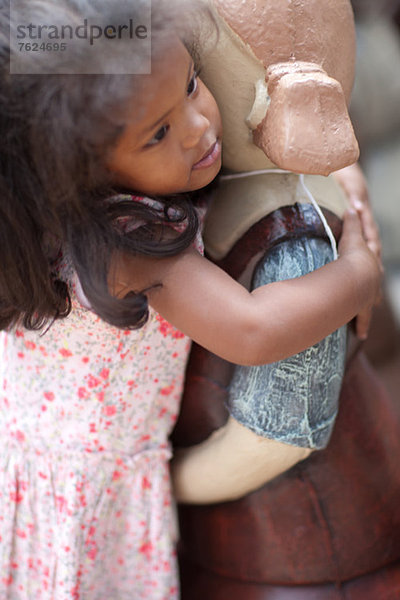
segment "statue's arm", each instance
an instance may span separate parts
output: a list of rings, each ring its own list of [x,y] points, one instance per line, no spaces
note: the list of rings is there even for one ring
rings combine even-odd
[[[230,417],[226,425],[216,431],[203,443],[184,449],[177,450],[173,460],[171,470],[175,496],[178,502],[202,504],[234,500],[256,489],[305,458],[311,453],[312,449],[294,446],[260,436]]]
[[[313,450],[325,447],[332,432],[337,412],[346,352],[346,328],[342,328],[315,345],[296,355],[275,363],[248,367],[236,366],[230,387],[227,404],[230,414],[227,424],[200,444],[178,451],[172,463],[172,476],[178,501],[192,503],[208,503],[232,500],[256,489],[307,457]],[[268,252],[259,263],[253,277],[254,287],[285,279],[293,278],[319,268],[332,259],[332,251],[326,240],[301,238],[282,243]]]

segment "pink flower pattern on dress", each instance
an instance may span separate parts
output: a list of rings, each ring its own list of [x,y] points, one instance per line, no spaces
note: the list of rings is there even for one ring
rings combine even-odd
[[[0,444],[2,465],[0,472],[0,600],[177,600],[179,594],[175,553],[176,521],[170,486],[169,461],[171,454],[168,439],[178,412],[189,340],[152,310],[147,324],[138,331],[122,331],[103,322],[73,296],[73,310],[67,319],[56,321],[44,335],[22,329],[0,334]],[[72,282],[74,274],[65,261],[63,268],[66,280]]]

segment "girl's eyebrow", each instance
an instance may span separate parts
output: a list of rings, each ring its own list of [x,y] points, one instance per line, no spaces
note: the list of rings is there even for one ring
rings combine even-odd
[[[171,108],[149,127],[144,129],[142,134],[144,135],[147,133],[149,133],[165,120],[171,112],[172,112],[173,108]],[[189,83],[194,65],[193,59],[192,61],[191,59],[189,66],[188,74],[186,80],[186,88]]]

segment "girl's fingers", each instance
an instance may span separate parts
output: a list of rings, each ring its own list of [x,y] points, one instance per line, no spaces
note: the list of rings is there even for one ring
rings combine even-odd
[[[356,211],[350,208],[345,211],[343,218],[343,229],[341,237],[339,244],[339,248],[343,249],[349,242],[354,242],[354,240],[362,241],[363,238],[362,233],[361,223],[358,215]]]
[[[366,340],[368,336],[368,333],[372,315],[372,308],[366,307],[357,315],[356,320],[356,333],[357,337],[361,340]]]
[[[381,262],[382,249],[379,231],[374,219],[372,212],[368,203],[364,202],[354,195],[349,198],[352,207],[356,210],[360,217],[362,226],[363,235],[370,249]]]
[[[344,223],[344,229],[350,229],[348,228],[357,229],[361,234],[361,222],[358,214],[357,211],[352,208],[348,208],[345,212],[343,217]]]

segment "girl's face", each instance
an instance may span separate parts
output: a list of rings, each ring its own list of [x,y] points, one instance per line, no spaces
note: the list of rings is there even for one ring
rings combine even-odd
[[[206,87],[197,76],[192,59],[181,42],[176,41],[169,52],[153,63],[152,75],[141,76],[142,81],[132,101],[125,130],[111,153],[107,166],[112,173],[114,184],[148,195],[164,195],[195,190],[205,186],[214,179],[221,167],[221,144],[222,126],[219,111],[214,99]]]

